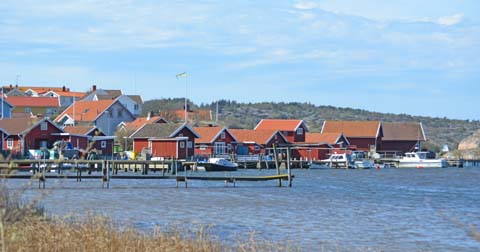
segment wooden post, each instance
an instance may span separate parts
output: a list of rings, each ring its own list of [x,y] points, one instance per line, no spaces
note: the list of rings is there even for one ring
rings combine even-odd
[[[277,173],[277,175],[280,175],[280,169],[278,161],[277,151],[276,146],[277,145],[273,144],[273,148],[275,157],[275,162]],[[279,179],[279,184],[278,182],[279,187],[282,187],[282,181],[283,180]]]
[[[291,171],[290,162],[290,152],[291,150],[289,146],[287,149],[287,164],[288,180],[288,186],[291,187],[292,187]]]

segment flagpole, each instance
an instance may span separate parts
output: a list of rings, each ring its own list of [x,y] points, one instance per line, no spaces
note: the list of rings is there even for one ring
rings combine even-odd
[[[184,105],[185,113],[185,123],[187,123],[188,116],[187,115],[188,111],[187,106],[187,81],[188,75],[185,75],[185,107]]]

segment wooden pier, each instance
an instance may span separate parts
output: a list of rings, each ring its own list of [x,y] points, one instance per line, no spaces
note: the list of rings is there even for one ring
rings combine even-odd
[[[291,173],[289,163],[288,169],[286,174],[281,174],[277,168],[277,174],[269,176],[242,176],[225,174],[225,176],[207,176],[187,175],[187,169],[193,170],[196,163],[192,162],[183,162],[178,160],[162,161],[114,160],[15,160],[13,161],[0,161],[0,178],[7,179],[29,179],[38,180],[39,184],[39,188],[45,188],[46,181],[52,179],[74,179],[78,182],[87,179],[97,179],[102,181],[102,188],[109,188],[110,180],[115,179],[135,179],[158,180],[175,180],[177,188],[180,183],[184,183],[187,188],[189,181],[199,180],[204,181],[223,181],[227,187],[230,183],[235,187],[237,182],[246,181],[265,181],[278,180],[279,186],[282,186],[282,180],[288,181],[288,186],[292,187],[292,178],[294,177]]]

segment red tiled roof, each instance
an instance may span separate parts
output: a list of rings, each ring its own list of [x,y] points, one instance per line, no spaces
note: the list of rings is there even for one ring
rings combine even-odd
[[[134,120],[135,121],[127,122],[125,124],[125,128],[128,130],[135,130],[140,128],[147,124],[149,124],[158,123],[158,122],[163,120],[165,123],[166,121],[163,117],[159,116],[152,116],[149,120],[148,117],[139,117]]]
[[[195,127],[194,129],[200,136],[200,138],[196,140],[196,143],[211,143],[214,139],[215,137],[219,135],[221,131],[225,129],[224,127]]]
[[[341,133],[306,133],[305,138],[305,143],[311,144],[322,143],[332,144],[336,144],[337,140],[341,137]]]
[[[257,125],[254,130],[270,130],[291,131],[296,131],[297,128],[303,123],[304,123],[303,120],[293,119],[262,119]]]
[[[379,121],[325,121],[323,126],[322,133],[343,133],[347,137],[359,137],[372,138],[376,138],[379,133],[379,128],[381,124]]]
[[[55,121],[56,122],[60,121],[65,115],[67,115],[72,118],[76,121],[83,121],[90,122],[95,121],[96,118],[113,104],[117,100],[100,100],[98,101],[78,101],[71,105],[56,118]],[[75,114],[73,113],[75,110]]]
[[[30,89],[38,93],[41,93],[49,91],[63,91],[63,87],[50,87],[32,86],[18,86],[18,89],[23,92],[25,92]],[[68,91],[68,88],[67,89]]]
[[[259,130],[239,129],[230,129],[230,131],[235,138],[236,138],[238,142],[254,142],[258,144],[266,144],[269,139],[273,137],[273,135],[277,133],[277,130]]]
[[[210,110],[196,110],[192,111],[188,111],[187,113],[189,121],[190,120],[194,118],[198,120],[209,121],[213,120],[212,119],[211,112]],[[172,112],[176,115],[177,119],[181,119],[185,118],[185,112],[182,108],[181,110],[176,110]]]
[[[72,134],[81,135],[85,135],[89,134],[92,130],[96,128],[95,126],[66,126],[63,130],[68,133]]]
[[[56,107],[60,107],[59,100],[58,98],[52,97],[37,97],[11,96],[6,98],[6,102],[7,101],[11,104],[17,107]]]

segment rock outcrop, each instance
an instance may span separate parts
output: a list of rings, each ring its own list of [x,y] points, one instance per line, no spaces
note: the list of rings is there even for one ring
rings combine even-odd
[[[465,138],[459,143],[458,150],[468,150],[475,149],[480,147],[480,129],[470,136],[469,136]]]

